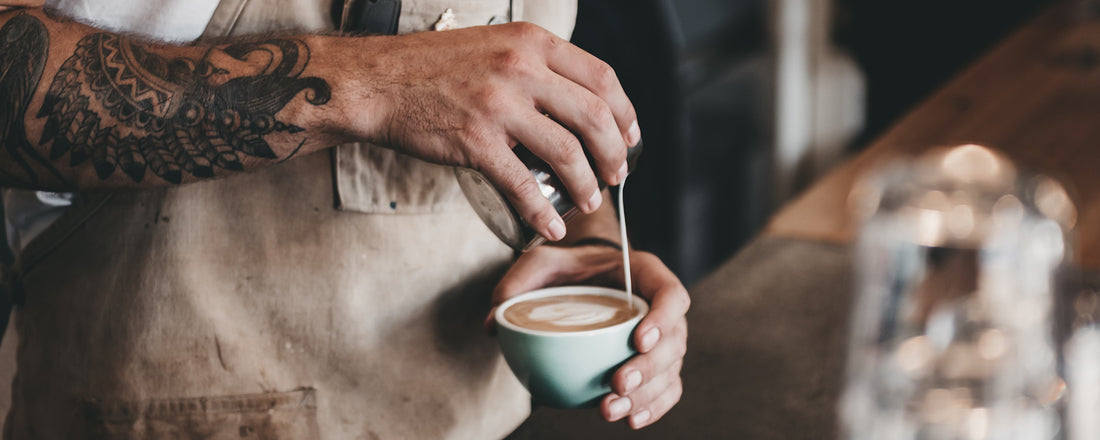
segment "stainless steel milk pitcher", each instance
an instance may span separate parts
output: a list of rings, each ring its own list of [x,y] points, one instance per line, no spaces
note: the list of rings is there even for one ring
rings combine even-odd
[[[517,250],[526,252],[545,242],[545,238],[528,225],[509,203],[505,197],[480,173],[472,169],[458,167],[455,172],[461,188],[474,209],[487,226],[505,243]],[[581,211],[577,206],[558,177],[547,163],[519,144],[512,150],[529,170],[534,177],[542,194],[546,196],[566,224]],[[627,159],[628,172],[633,172],[643,144],[639,142],[636,146],[628,148]],[[600,190],[607,187],[606,183],[599,179]],[[586,151],[590,164],[594,166],[592,158]]]

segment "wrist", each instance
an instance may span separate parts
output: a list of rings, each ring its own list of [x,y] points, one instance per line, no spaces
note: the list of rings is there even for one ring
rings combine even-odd
[[[379,37],[308,36],[303,38],[310,51],[310,60],[302,75],[321,78],[330,85],[331,96],[328,102],[320,106],[297,106],[292,117],[299,119],[307,127],[334,144],[343,142],[364,141],[385,144],[383,130],[389,106],[379,86],[381,63],[373,40]]]

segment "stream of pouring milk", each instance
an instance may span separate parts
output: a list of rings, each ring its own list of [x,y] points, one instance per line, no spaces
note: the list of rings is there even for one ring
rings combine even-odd
[[[632,311],[633,309],[633,302],[631,301],[632,291],[631,272],[630,268],[629,247],[627,239],[627,233],[625,221],[624,200],[624,190],[626,177],[618,186],[618,202],[619,220],[621,244],[623,259],[625,288],[626,294],[625,298]]]

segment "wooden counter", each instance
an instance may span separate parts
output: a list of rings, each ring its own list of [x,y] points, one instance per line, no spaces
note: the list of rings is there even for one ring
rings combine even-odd
[[[767,226],[765,235],[842,243],[848,243],[854,236],[855,226],[845,205],[853,182],[879,162],[900,155],[914,155],[934,146],[975,143],[1002,150],[1022,168],[1056,177],[1069,187],[1078,208],[1075,264],[1100,270],[1100,16],[1085,14],[1075,1],[1062,1],[1052,6],[915,108],[864,151],[823,178],[782,209]]]

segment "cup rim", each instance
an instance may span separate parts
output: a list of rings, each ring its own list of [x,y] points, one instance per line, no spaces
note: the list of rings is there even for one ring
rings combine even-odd
[[[521,327],[504,319],[504,311],[514,303],[531,299],[574,294],[589,294],[601,296],[614,296],[621,297],[625,294],[625,290],[599,286],[579,285],[560,286],[538,289],[521,294],[507,300],[497,307],[494,316],[497,324],[515,332],[539,336],[558,337],[567,337],[588,336],[601,333],[615,331],[623,326],[633,326],[649,313],[649,306],[642,298],[636,295],[631,295],[631,302],[641,310],[637,315],[628,320],[609,326],[595,329],[576,331],[553,331],[537,330]]]

